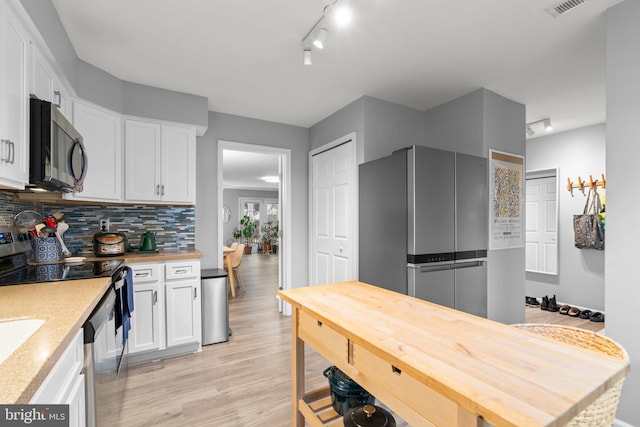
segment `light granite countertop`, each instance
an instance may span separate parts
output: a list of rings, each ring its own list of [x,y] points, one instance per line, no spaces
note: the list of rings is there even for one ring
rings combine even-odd
[[[43,325],[0,365],[0,404],[23,404],[28,403],[71,341],[76,332],[80,329],[102,297],[110,284],[110,278],[89,279],[7,286],[0,286],[0,322],[12,320],[33,318],[44,320]],[[119,257],[109,257],[124,259],[127,263],[148,262],[159,262],[186,259],[199,259],[203,255],[196,249],[180,251],[163,251],[153,254],[142,254],[132,253]]]

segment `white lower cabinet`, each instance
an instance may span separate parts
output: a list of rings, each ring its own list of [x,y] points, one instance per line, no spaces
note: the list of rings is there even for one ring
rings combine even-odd
[[[200,260],[189,260],[184,262],[148,263],[134,263],[128,265],[133,269],[134,309],[132,317],[132,328],[128,341],[128,355],[147,353],[162,356],[163,351],[170,350],[186,345],[200,346],[201,338],[200,279]]]
[[[165,288],[166,292],[166,335],[168,347],[201,341],[201,315],[200,282],[200,262],[189,261],[184,263],[175,262],[166,264],[165,274],[166,278]]]
[[[69,426],[85,426],[86,420],[85,379],[82,371],[84,358],[83,337],[82,329],[75,336],[63,354],[43,382],[30,401],[31,404],[69,404]]]
[[[134,284],[134,312],[132,316],[132,330],[128,339],[128,354],[153,350],[159,350],[164,347],[162,338],[164,334],[161,328],[164,322],[161,322],[161,306],[164,300],[161,287],[159,282],[147,283]]]

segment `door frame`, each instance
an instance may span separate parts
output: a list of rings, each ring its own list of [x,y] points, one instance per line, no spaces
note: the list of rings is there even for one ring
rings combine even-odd
[[[358,228],[359,206],[358,193],[359,195],[358,176],[358,166],[359,162],[358,155],[356,133],[352,132],[310,151],[309,154],[309,191],[309,225],[308,229],[309,249],[309,256],[308,260],[309,270],[308,282],[310,286],[315,276],[313,257],[314,244],[313,243],[314,218],[313,209],[313,186],[314,182],[313,175],[313,156],[332,149],[343,144],[350,144],[354,161],[352,166],[354,169],[354,190],[355,194],[354,201],[354,211],[355,219],[353,250],[353,258],[354,280],[359,279],[359,241]]]
[[[275,155],[279,157],[279,163],[285,165],[281,172],[279,187],[280,215],[281,219],[280,230],[279,262],[280,266],[278,277],[278,287],[284,289],[290,289],[292,285],[291,238],[291,150],[281,148],[222,140],[218,140],[217,163],[217,180],[218,232],[218,241],[216,246],[218,265],[223,265],[223,222],[224,218],[223,193],[223,153],[224,149]]]

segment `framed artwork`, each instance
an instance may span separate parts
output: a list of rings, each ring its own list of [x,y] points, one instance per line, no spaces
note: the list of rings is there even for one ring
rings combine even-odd
[[[490,191],[489,216],[489,250],[518,248],[524,246],[524,158],[525,157],[493,150],[489,150]]]

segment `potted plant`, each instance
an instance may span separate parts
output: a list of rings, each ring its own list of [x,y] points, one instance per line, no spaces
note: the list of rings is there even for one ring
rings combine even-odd
[[[244,239],[245,247],[245,254],[251,254],[251,247],[249,246],[250,240],[254,233],[256,228],[256,225],[247,214],[241,218],[239,226],[235,230],[233,234],[234,239],[238,240],[242,238]]]
[[[279,225],[278,220],[269,220],[261,227],[261,231],[262,249],[263,253],[267,253],[272,251],[272,247],[274,242],[278,239],[279,231]]]

